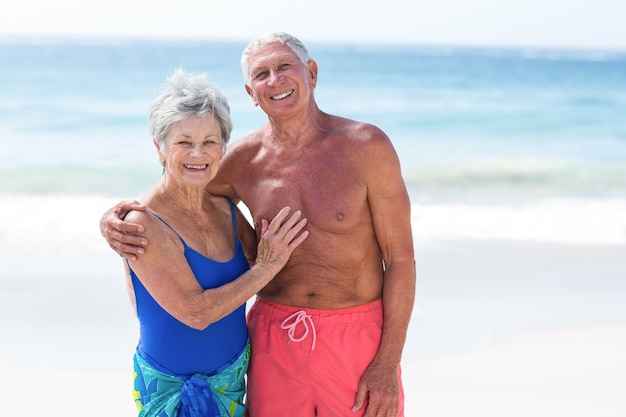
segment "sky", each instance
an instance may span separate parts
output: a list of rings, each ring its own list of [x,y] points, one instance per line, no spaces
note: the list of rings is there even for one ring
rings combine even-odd
[[[0,38],[50,36],[96,38],[226,39],[247,41],[259,34],[272,31],[286,31],[307,42],[403,43],[424,45],[489,46],[606,49],[626,50],[626,0],[430,0],[315,0],[311,1],[193,0],[151,0],[15,0],[4,6],[0,15]]]

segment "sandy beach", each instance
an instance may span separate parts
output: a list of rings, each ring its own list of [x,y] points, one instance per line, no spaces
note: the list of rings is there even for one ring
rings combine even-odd
[[[532,332],[504,335],[483,347],[458,353],[408,361],[403,364],[406,394],[406,416],[445,417],[467,416],[471,417],[524,416],[554,417],[559,416],[582,417],[592,416],[623,417],[626,410],[626,356],[626,323],[565,329],[556,331]],[[3,378],[0,388],[9,401],[7,412],[17,416],[44,415],[53,417],[112,416],[132,416],[136,414],[129,390],[130,374],[122,371],[113,372],[13,366],[2,362]],[[37,400],[33,401],[33,381],[37,381]]]
[[[526,241],[420,240],[416,242],[418,273],[418,293],[403,362],[407,417],[514,416],[623,417],[626,413],[626,255],[625,245],[597,245],[546,243]],[[41,197],[3,199],[0,235],[2,273],[0,277],[0,326],[4,332],[0,349],[1,390],[8,415],[86,416],[134,416],[135,411],[130,392],[130,360],[136,340],[136,324],[124,290],[120,259],[108,249],[98,231],[98,217],[114,200],[97,198],[68,198]],[[15,223],[6,219],[23,219]]]
[[[626,356],[626,324],[621,323],[536,332],[526,332],[502,335],[482,348],[405,363],[406,389],[412,394],[407,397],[407,416],[449,417],[460,416],[470,417],[523,416],[553,417],[568,416],[573,417],[594,416],[613,417],[624,416],[626,411]]]
[[[458,242],[418,251],[418,264],[421,256],[421,276],[409,348],[404,366],[408,416],[446,417],[465,416],[487,417],[506,416],[598,416],[626,416],[626,308],[626,253],[623,247],[500,242],[496,243]],[[412,354],[432,342],[421,331],[449,341],[432,348],[433,354]],[[443,317],[437,309],[448,309],[449,316],[439,324],[447,329],[441,332],[430,330],[429,316]],[[476,336],[470,346],[469,338],[458,336],[469,330]]]

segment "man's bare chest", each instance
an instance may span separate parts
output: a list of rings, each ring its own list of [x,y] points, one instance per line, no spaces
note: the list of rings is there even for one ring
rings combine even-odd
[[[270,221],[282,207],[289,206],[294,210],[302,210],[310,225],[317,228],[340,233],[349,230],[370,216],[367,204],[367,190],[365,184],[353,176],[342,174],[340,169],[336,174],[327,170],[319,171],[304,169],[300,171],[294,170],[285,170],[278,172],[264,171],[257,171],[253,180],[246,186],[238,190],[238,194],[248,207],[256,223],[264,218]]]

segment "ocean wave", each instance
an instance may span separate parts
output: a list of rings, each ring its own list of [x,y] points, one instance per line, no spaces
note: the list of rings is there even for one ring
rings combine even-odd
[[[518,204],[485,203],[479,204],[447,203],[413,203],[411,220],[414,241],[417,248],[442,242],[503,241],[574,245],[626,245],[626,199],[545,198]],[[105,197],[93,194],[77,195],[0,195],[0,245],[3,249],[0,261],[12,252],[32,256],[47,256],[51,241],[63,246],[69,258],[74,259],[87,247],[96,248],[100,252],[110,253],[99,232],[98,225],[101,215],[118,201],[119,197]]]
[[[137,196],[157,182],[161,175],[161,171],[158,165],[139,164],[105,167],[98,167],[60,164],[34,167],[22,167],[0,170],[0,194],[35,195],[82,195],[86,194],[106,196],[116,196],[124,198]]]
[[[478,199],[488,194],[512,197],[516,194],[523,196],[535,194],[536,196],[555,195],[574,196],[619,197],[626,196],[626,165],[623,161],[591,162],[526,159],[495,159],[491,160],[464,161],[451,163],[412,165],[404,170],[405,181],[414,192],[421,196],[453,195],[457,191],[459,200],[463,194],[469,197],[473,193],[478,193]]]
[[[412,208],[412,220],[415,244],[428,244],[434,241],[456,241],[463,240],[476,241],[511,241],[581,245],[626,245],[626,199],[548,198],[516,205],[490,204],[475,205],[453,204],[414,204]]]
[[[507,200],[516,200],[515,196],[524,197],[567,196],[596,197],[600,198],[615,197],[626,197],[626,164],[622,161],[594,162],[564,161],[541,159],[493,159],[430,163],[417,162],[403,168],[403,176],[414,201],[435,201],[439,199],[467,202],[496,199],[500,196]],[[157,162],[131,162],[106,166],[93,166],[74,164],[56,164],[12,167],[0,169],[0,194],[93,194],[107,196],[135,196],[145,191],[158,181],[162,171]]]

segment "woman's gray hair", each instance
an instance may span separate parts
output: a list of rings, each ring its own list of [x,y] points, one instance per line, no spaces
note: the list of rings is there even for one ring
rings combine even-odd
[[[220,126],[224,151],[231,135],[233,125],[230,116],[230,108],[226,96],[216,87],[208,82],[208,76],[203,73],[195,74],[187,72],[179,68],[174,73],[161,88],[161,93],[151,102],[148,113],[148,118],[150,134],[160,146],[163,146],[170,126],[175,122],[192,117],[203,117],[211,113],[218,122]]]
[[[298,57],[301,62],[306,65],[313,60],[303,43],[295,37],[289,34],[282,32],[274,32],[261,35],[251,41],[244,50],[241,57],[241,66],[244,78],[245,84],[249,85],[251,77],[248,58],[251,52],[255,49],[273,42],[279,42],[289,47]]]

